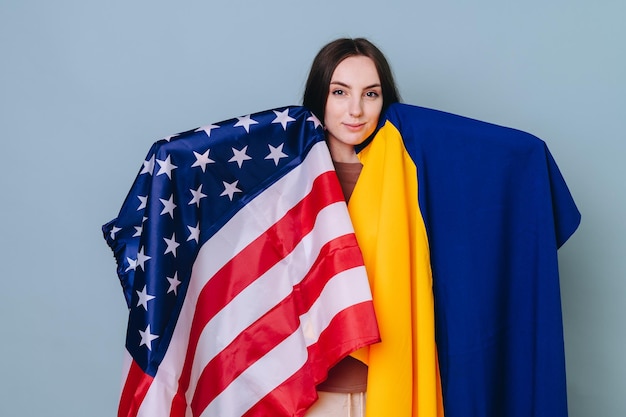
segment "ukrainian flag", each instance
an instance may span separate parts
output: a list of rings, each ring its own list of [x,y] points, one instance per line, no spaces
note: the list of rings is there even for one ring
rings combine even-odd
[[[565,370],[557,256],[557,250],[577,228],[581,218],[568,189],[544,142],[527,133],[438,111],[402,104],[393,104],[381,118],[378,131],[357,152],[364,167],[348,206],[368,272],[382,341],[353,354],[369,365],[366,416],[435,417],[464,417],[567,416]]]

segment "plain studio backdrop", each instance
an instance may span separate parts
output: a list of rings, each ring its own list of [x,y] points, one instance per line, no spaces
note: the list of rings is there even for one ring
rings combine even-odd
[[[560,260],[570,416],[623,417],[626,413],[626,279],[626,163],[626,24],[626,3],[620,0],[506,2],[493,0],[428,2],[424,1],[226,1],[84,1],[2,0],[0,4],[0,130],[2,141],[0,183],[0,329],[0,416],[74,416],[107,417],[115,415],[120,389],[127,310],[110,251],[101,236],[100,225],[115,217],[152,143],[162,137],[221,120],[289,104],[299,104],[309,66],[320,46],[337,37],[366,36],[376,43],[389,58],[405,102],[443,110],[528,131],[545,140],[558,163],[583,216],[581,227],[560,251]]]

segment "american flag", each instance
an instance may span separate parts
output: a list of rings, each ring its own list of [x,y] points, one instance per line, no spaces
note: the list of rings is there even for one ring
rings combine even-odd
[[[117,260],[117,269],[129,310],[126,344],[127,360],[118,416],[301,416],[316,399],[315,385],[324,379],[329,368],[350,352],[379,340],[365,269],[319,121],[303,107],[286,107],[231,119],[161,139],[153,144],[117,217],[102,227],[103,233]]]

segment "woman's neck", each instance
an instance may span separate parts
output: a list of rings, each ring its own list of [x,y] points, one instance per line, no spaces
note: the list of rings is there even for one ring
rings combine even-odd
[[[354,149],[354,146],[331,140],[329,139],[328,144],[331,155],[333,161],[337,162],[350,163],[356,163],[360,162]]]

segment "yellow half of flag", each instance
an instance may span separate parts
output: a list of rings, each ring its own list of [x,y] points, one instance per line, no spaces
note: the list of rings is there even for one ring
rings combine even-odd
[[[428,242],[425,228],[418,204],[417,168],[405,149],[400,132],[388,121],[378,132],[373,141],[358,154],[364,166],[349,203],[349,210],[359,244],[362,250],[369,278],[382,342],[356,351],[353,355],[369,365],[367,396],[366,417],[443,417],[443,411],[435,341],[434,303]]]

